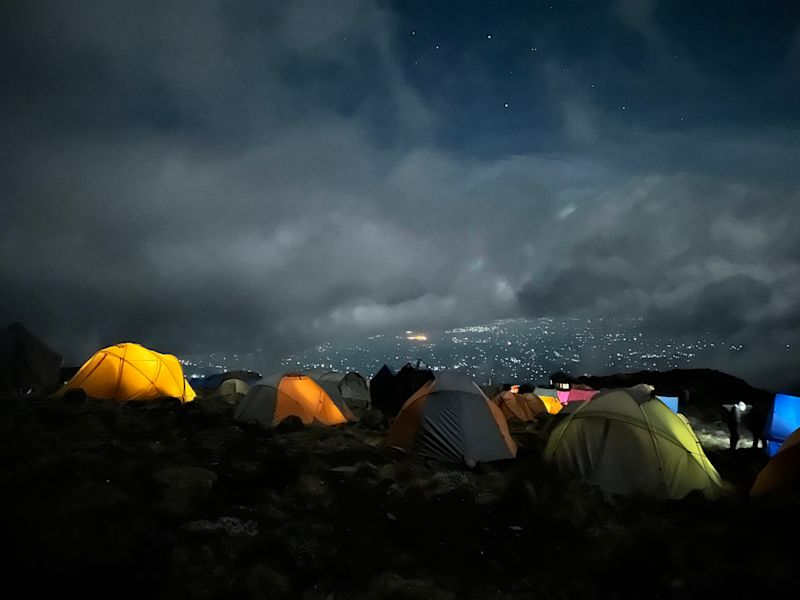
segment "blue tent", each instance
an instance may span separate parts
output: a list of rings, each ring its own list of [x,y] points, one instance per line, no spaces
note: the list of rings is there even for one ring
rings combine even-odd
[[[678,413],[678,402],[679,398],[677,397],[669,396],[657,395],[658,400],[659,399],[670,408],[673,412]]]
[[[800,428],[800,397],[793,396],[785,394],[776,394],[773,404],[772,410],[767,419],[766,428],[767,449],[770,456],[774,456],[785,439],[789,437],[796,429]]]

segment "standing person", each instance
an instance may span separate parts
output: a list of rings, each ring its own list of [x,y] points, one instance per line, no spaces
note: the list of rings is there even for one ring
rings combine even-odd
[[[747,406],[741,401],[738,403],[734,404],[728,409],[727,422],[730,434],[730,447],[733,451],[736,449],[740,438],[740,429],[742,416]]]
[[[749,409],[744,416],[743,421],[746,427],[751,431],[753,438],[753,448],[758,448],[760,442],[762,449],[767,447],[766,435],[765,431],[768,414],[768,408],[761,403],[755,403]]]

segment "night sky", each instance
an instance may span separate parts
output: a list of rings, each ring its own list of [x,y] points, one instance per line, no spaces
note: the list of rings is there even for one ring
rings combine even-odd
[[[3,1],[0,15],[0,316],[21,321],[78,364],[100,346],[131,339],[176,354],[262,346],[272,358],[313,344],[392,329],[450,327],[515,316],[642,317],[647,329],[677,336],[713,335],[746,347],[749,376],[761,369],[790,369],[800,339],[800,2],[639,0],[567,2],[202,1],[36,1]]]

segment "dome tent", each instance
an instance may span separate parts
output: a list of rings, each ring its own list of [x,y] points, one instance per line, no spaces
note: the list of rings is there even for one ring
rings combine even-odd
[[[192,401],[196,394],[184,377],[181,365],[175,356],[154,351],[135,343],[122,343],[98,350],[79,370],[75,376],[56,393],[56,397],[61,397],[71,390],[81,389],[89,398],[125,401],[144,401],[167,397],[177,398],[184,403]]]
[[[239,399],[248,393],[251,387],[247,382],[240,379],[232,378],[223,381],[216,390],[213,391],[207,398],[223,400],[233,403],[238,402]]]
[[[252,385],[262,379],[262,375],[254,371],[242,370],[235,370],[211,374],[206,376],[193,377],[189,382],[195,390],[203,389],[210,390],[217,390],[225,381],[233,379],[241,380],[249,385]]]
[[[446,372],[437,374],[437,378],[425,384],[405,403],[386,436],[386,445],[407,450],[415,448],[423,455],[451,462],[465,463],[469,466],[482,462],[510,459],[516,456],[517,447],[510,435],[506,421],[499,407],[487,398],[476,384],[466,375]]]
[[[767,440],[769,456],[775,456],[782,444],[800,425],[800,397],[780,393],[775,395],[765,426],[765,436]]]
[[[509,421],[529,422],[534,421],[539,414],[548,412],[548,408],[542,399],[531,393],[525,394],[521,394],[510,391],[503,391],[493,397],[492,400],[501,410],[505,418]]]
[[[308,373],[323,389],[336,391],[350,408],[368,409],[370,402],[370,393],[365,378],[355,371],[345,372],[321,371],[313,371]]]
[[[696,489],[711,498],[717,497],[726,489],[720,476],[707,458],[695,434],[684,417],[671,411],[664,403],[654,397],[652,387],[644,384],[629,388],[614,389],[599,393],[591,402],[586,402],[552,431],[543,455],[545,461],[554,465],[563,473],[580,476],[609,493],[618,494],[642,493],[661,499],[680,499]]]
[[[50,348],[19,323],[15,322],[0,332],[0,392],[13,392],[33,390],[38,391],[44,390],[51,391],[57,385],[62,364],[62,357]]]
[[[389,368],[383,369],[372,379],[374,385],[379,375],[378,387],[371,391],[372,405],[382,411],[385,415],[392,416],[396,415],[409,398],[427,382],[434,379],[434,375],[431,369],[424,367],[421,360],[417,360],[415,363],[409,362],[404,365],[397,374],[390,378]]]
[[[750,496],[754,498],[766,495],[780,495],[800,492],[800,428],[798,428],[784,441],[777,452],[769,461],[759,473],[750,491]]]
[[[369,386],[370,402],[372,406],[384,410],[382,406],[389,401],[393,393],[395,374],[388,365],[384,364],[373,376],[370,381]]]
[[[328,426],[342,424],[356,419],[349,408],[339,395],[325,390],[309,376],[297,373],[272,375],[253,385],[234,410],[234,418],[239,421],[259,424],[266,428],[274,426],[290,416],[296,416],[306,425],[317,423]]]

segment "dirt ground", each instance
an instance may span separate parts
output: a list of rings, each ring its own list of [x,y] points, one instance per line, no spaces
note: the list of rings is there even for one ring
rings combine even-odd
[[[689,415],[715,466],[736,490],[730,498],[714,502],[693,495],[681,501],[660,502],[638,497],[608,499],[579,482],[562,480],[539,461],[551,422],[513,428],[520,450],[517,460],[469,469],[429,462],[382,447],[383,425],[375,413],[366,413],[359,423],[331,429],[285,427],[273,432],[234,423],[228,402],[201,400],[182,406],[173,401],[127,405],[91,400],[52,401],[43,396],[0,400],[0,518],[4,588],[24,590],[26,598],[73,591],[81,597],[326,599],[599,598],[787,597],[800,591],[796,546],[797,502],[748,501],[746,493],[767,457],[751,449],[728,450],[725,427],[702,414]]]

